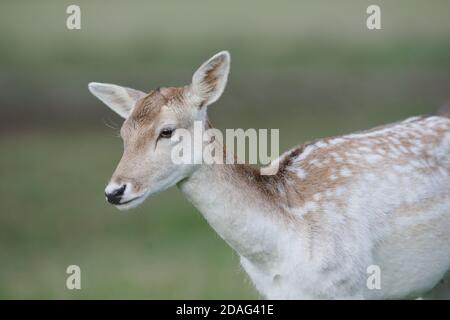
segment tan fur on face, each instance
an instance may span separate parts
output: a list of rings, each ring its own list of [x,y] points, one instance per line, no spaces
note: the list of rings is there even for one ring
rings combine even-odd
[[[183,87],[179,88],[173,87],[167,88],[160,88],[152,91],[145,97],[138,101],[130,117],[131,122],[136,122],[142,124],[153,122],[156,116],[161,112],[161,108],[170,104],[174,102],[178,102],[181,106],[184,102],[184,98],[185,88]]]
[[[122,131],[125,136],[128,132],[128,136],[131,131],[142,129],[141,137],[141,144],[146,140],[151,139],[154,133],[152,129],[152,124],[158,123],[159,118],[163,107],[168,106],[176,102],[178,106],[183,106],[185,88],[179,88],[171,87],[169,88],[160,88],[150,91],[150,93],[140,100],[138,101],[129,118],[123,123]]]
[[[151,91],[144,97],[137,102],[132,112],[121,128],[121,135],[124,141],[124,153],[111,180],[120,183],[130,181],[134,187],[134,191],[138,193],[145,187],[149,176],[156,173],[148,171],[148,167],[153,165],[148,162],[148,151],[154,151],[158,142],[158,128],[165,113],[171,110],[177,114],[183,114],[177,111],[184,107],[185,87],[177,88],[172,87],[168,88],[161,88]]]
[[[149,94],[140,100],[139,100],[129,118],[126,122],[136,123],[142,125],[148,124],[154,120],[160,112],[162,107],[167,104],[167,99],[157,90],[152,90]]]

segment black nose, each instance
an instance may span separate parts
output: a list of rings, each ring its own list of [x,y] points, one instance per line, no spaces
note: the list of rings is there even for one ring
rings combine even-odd
[[[108,202],[115,205],[120,204],[120,201],[124,193],[126,188],[126,183],[119,188],[115,190],[110,193],[106,193],[105,191],[105,195],[106,197]]]

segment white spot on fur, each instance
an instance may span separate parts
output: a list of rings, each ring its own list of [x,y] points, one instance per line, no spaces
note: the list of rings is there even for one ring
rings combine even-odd
[[[383,160],[383,157],[377,154],[370,154],[365,156],[366,161],[371,164],[375,164],[380,161]]]
[[[320,201],[322,199],[322,195],[320,192],[313,195],[314,202],[315,201]]]
[[[307,172],[304,170],[300,168],[296,168],[295,171],[296,175],[301,179],[305,179],[307,175]]]
[[[343,167],[340,172],[341,176],[344,177],[348,177],[352,176],[352,172],[349,168],[345,167]]]
[[[317,203],[316,202],[308,201],[304,203],[304,209],[306,212],[311,211],[316,211],[318,207]]]

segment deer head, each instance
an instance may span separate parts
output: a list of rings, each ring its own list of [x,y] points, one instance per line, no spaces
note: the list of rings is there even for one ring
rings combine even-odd
[[[111,84],[95,83],[89,83],[89,91],[98,98],[125,120],[121,128],[120,132],[124,145],[124,151],[122,157],[105,190],[106,200],[120,209],[126,209],[138,206],[151,194],[167,189],[190,175],[198,165],[190,164],[174,164],[171,155],[173,146],[177,143],[176,137],[180,129],[193,131],[195,121],[201,121],[206,127],[207,123],[207,106],[217,101],[223,92],[226,85],[230,66],[230,56],[228,52],[224,51],[215,55],[199,67],[192,77],[192,84],[182,87],[159,88],[146,93],[133,89]]]

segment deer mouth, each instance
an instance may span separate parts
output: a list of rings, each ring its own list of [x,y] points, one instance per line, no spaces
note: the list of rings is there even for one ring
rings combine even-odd
[[[116,208],[120,210],[126,210],[137,207],[138,206],[143,202],[145,198],[145,194],[130,199],[128,200],[115,205]]]
[[[142,195],[140,196],[138,196],[123,202],[118,203],[117,205],[120,205],[118,206],[128,204],[143,197]]]

